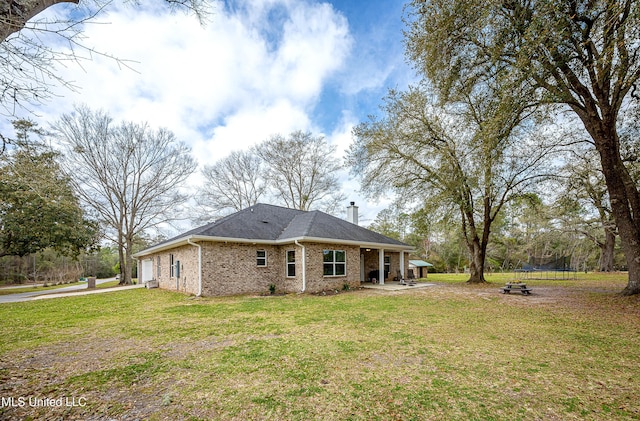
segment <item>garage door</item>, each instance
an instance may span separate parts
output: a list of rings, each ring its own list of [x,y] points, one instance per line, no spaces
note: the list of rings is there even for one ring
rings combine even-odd
[[[153,261],[152,259],[142,260],[140,282],[144,283],[153,279]]]

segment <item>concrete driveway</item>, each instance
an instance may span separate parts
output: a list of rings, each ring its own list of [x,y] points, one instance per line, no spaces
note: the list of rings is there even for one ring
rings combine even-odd
[[[35,291],[5,295],[0,295],[0,304],[3,303],[20,302],[34,300],[36,299],[60,297],[74,295],[79,295],[83,293],[97,293],[113,291],[113,290],[128,289],[134,287],[143,287],[143,285],[135,285],[115,288],[103,289],[88,289],[86,283],[82,284],[76,285],[50,290]],[[99,279],[95,281],[97,285],[115,280],[115,278],[109,278],[105,279]]]

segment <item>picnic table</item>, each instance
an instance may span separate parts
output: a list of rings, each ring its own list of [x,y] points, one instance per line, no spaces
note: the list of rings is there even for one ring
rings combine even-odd
[[[518,281],[519,282],[507,282],[505,286],[504,287],[500,289],[503,294],[508,294],[512,291],[518,291],[522,293],[524,295],[530,295],[531,291],[531,289],[527,288],[526,284]]]

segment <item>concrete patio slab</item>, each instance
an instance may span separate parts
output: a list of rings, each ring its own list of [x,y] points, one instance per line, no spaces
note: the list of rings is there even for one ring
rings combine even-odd
[[[417,289],[434,286],[437,284],[423,282],[419,282],[412,286],[407,284],[403,285],[396,282],[391,282],[380,285],[381,284],[375,284],[365,283],[361,285],[363,288],[370,289],[389,291],[403,291],[413,289]]]

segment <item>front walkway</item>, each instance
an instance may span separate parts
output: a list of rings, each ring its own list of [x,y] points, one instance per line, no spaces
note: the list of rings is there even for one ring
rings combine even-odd
[[[131,289],[143,288],[146,286],[143,284],[136,284],[132,285],[118,286],[114,287],[97,289],[85,289],[77,291],[62,293],[53,293],[45,295],[41,295],[30,298],[33,300],[45,299],[77,296],[84,295],[88,295],[119,291]]]
[[[412,286],[407,284],[403,285],[396,281],[392,281],[381,285],[380,284],[362,283],[361,286],[367,289],[372,289],[388,291],[402,291],[412,289],[416,289],[434,286],[437,284],[423,282],[419,282]]]
[[[63,287],[61,290],[35,291],[23,293],[0,295],[0,304],[5,303],[22,302],[27,301],[75,296],[105,293],[137,288],[143,288],[144,284],[135,284],[137,285],[122,286],[107,288],[88,289],[85,285],[81,285],[82,289],[67,290],[65,291]]]

